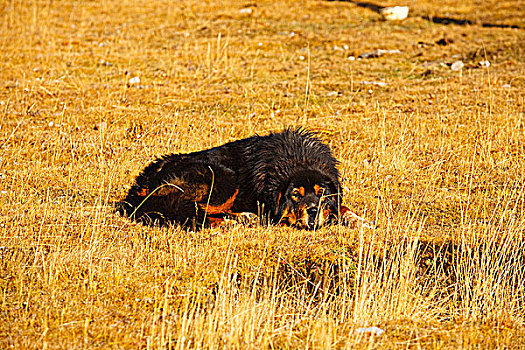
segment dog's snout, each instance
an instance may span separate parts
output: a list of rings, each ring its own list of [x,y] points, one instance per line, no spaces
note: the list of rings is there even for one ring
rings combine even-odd
[[[308,220],[308,224],[310,227],[315,225],[318,218],[318,208],[316,207],[312,207],[308,209],[307,208]]]
[[[313,207],[308,209],[307,210],[308,215],[310,219],[311,220],[315,220],[315,216],[316,217],[318,212],[318,208],[317,207]]]

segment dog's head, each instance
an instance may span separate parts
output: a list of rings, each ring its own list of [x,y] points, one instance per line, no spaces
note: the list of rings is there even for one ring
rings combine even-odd
[[[277,216],[280,220],[281,224],[303,229],[315,229],[331,223],[337,219],[337,208],[340,201],[339,186],[328,177],[319,172],[311,170],[305,170],[295,174],[279,194]]]

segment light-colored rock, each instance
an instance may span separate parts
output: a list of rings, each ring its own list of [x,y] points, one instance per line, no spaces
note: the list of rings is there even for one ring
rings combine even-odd
[[[357,333],[374,336],[380,336],[385,332],[381,328],[373,326],[373,327],[360,328],[356,329],[356,333]]]
[[[134,77],[129,79],[128,81],[128,85],[133,86],[131,85],[136,85],[140,83],[140,78],[137,76]]]
[[[393,21],[398,20],[402,20],[407,18],[409,10],[409,7],[405,6],[396,6],[392,7],[385,7],[380,9],[379,11],[383,16],[386,20],[391,20]]]
[[[458,60],[453,63],[452,64],[450,68],[454,71],[461,71],[464,67],[464,63],[462,61]]]
[[[485,61],[481,61],[478,63],[480,67],[487,68],[490,66],[490,62],[487,60],[483,60]]]

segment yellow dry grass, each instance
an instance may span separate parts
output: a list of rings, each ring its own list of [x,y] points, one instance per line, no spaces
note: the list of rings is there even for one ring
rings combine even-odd
[[[517,348],[524,345],[525,258],[523,251],[524,209],[525,2],[520,1],[407,1],[412,16],[402,22],[386,22],[370,7],[357,6],[351,1],[129,1],[5,1],[0,3],[0,347],[4,348],[386,348]],[[153,157],[170,152],[190,152],[258,133],[280,130],[283,126],[305,126],[318,132],[339,158],[346,203],[361,216],[377,222],[377,229],[330,227],[314,232],[274,227],[228,227],[188,233],[177,228],[147,228],[114,214],[113,203],[122,198],[136,175]],[[365,59],[348,59],[376,49],[398,49],[400,53]],[[376,325],[386,331],[379,337],[357,334],[356,328]],[[465,25],[432,23],[434,16],[470,21]],[[460,71],[450,70],[450,64],[461,59],[466,66]],[[445,36],[454,42],[444,46],[434,43]],[[394,1],[377,1],[376,6],[396,5]],[[480,67],[480,61],[490,61],[490,67]]]

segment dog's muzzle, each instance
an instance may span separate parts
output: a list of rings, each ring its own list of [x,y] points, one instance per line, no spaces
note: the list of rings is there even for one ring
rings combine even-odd
[[[317,207],[314,207],[307,209],[308,221],[308,228],[312,229],[315,227],[318,220],[319,213],[319,209]]]

